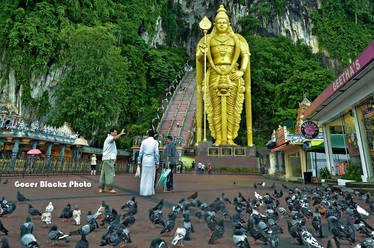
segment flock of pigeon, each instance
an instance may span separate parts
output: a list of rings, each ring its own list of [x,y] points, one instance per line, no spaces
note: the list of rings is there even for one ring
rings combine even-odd
[[[315,187],[291,188],[283,184],[281,190],[274,184],[266,188],[266,182],[258,182],[253,185],[254,198],[245,198],[241,192],[231,200],[224,192],[212,202],[208,204],[199,200],[197,192],[185,198],[180,199],[169,211],[164,219],[164,202],[162,198],[149,212],[148,217],[153,229],[160,227],[160,236],[152,240],[149,248],[164,248],[170,246],[182,246],[190,240],[194,239],[194,227],[190,216],[194,216],[195,220],[205,224],[210,231],[210,235],[206,245],[213,245],[221,241],[226,229],[232,232],[232,242],[229,247],[247,248],[257,243],[274,248],[279,246],[279,234],[286,232],[279,223],[287,223],[287,229],[292,241],[301,246],[312,248],[322,248],[321,239],[328,238],[327,247],[336,248],[342,244],[357,248],[374,248],[374,228],[365,221],[374,210],[374,202],[368,193],[363,194],[358,191],[351,193],[328,187]],[[16,201],[28,203],[28,214],[25,223],[20,225],[20,242],[22,246],[30,248],[41,247],[33,233],[35,227],[31,217],[39,216],[42,223],[49,228],[48,237],[52,245],[69,242],[69,237],[77,235],[82,237],[73,247],[80,248],[90,247],[86,237],[96,230],[105,229],[103,233],[99,244],[94,244],[95,247],[99,246],[124,247],[132,242],[129,229],[135,222],[135,216],[138,211],[138,205],[134,196],[121,207],[122,214],[103,201],[95,213],[88,211],[85,219],[87,224],[80,225],[81,211],[76,207],[72,208],[70,204],[66,205],[59,217],[67,222],[71,221],[77,226],[77,230],[65,233],[52,223],[52,213],[54,209],[52,202],[47,205],[44,214],[34,208],[28,199],[18,191]],[[11,215],[16,209],[17,204],[2,197],[0,204],[0,217]],[[0,235],[6,234],[1,239],[1,248],[12,247],[6,237],[9,232],[0,220]],[[174,237],[169,245],[163,238],[164,236]],[[260,195],[256,188],[267,189],[267,193]],[[356,242],[356,235],[362,235],[362,242]],[[180,214],[184,221],[179,223],[176,219]],[[363,205],[359,205],[357,199],[362,198]],[[327,225],[328,232],[322,226]]]

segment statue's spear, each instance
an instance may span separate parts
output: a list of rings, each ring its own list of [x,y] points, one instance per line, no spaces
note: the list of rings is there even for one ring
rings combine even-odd
[[[207,34],[208,30],[212,27],[212,24],[209,19],[206,16],[200,21],[199,26],[203,31],[204,33],[204,137],[203,141],[207,141],[206,134],[206,108],[207,90],[207,80],[206,75],[207,59],[207,49],[208,51],[207,42]]]

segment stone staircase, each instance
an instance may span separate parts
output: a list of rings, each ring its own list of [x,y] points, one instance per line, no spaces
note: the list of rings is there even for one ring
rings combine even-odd
[[[158,131],[160,135],[169,135],[177,137],[183,137],[184,141],[188,141],[191,135],[192,130],[194,123],[194,118],[196,107],[196,99],[195,89],[196,85],[195,80],[195,71],[187,72],[179,85],[176,89],[167,109],[160,124]]]

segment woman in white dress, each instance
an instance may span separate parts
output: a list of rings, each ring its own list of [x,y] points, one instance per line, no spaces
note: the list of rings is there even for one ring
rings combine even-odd
[[[140,195],[145,196],[154,195],[155,193],[154,185],[156,169],[159,165],[159,144],[154,138],[155,134],[153,130],[149,130],[148,135],[149,137],[142,142],[138,158],[138,163],[141,167]]]

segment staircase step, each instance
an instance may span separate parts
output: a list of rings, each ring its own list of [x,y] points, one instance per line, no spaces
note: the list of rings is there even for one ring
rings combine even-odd
[[[346,183],[346,186],[352,188],[370,188],[374,189],[374,183],[360,182],[349,182],[351,183]]]

